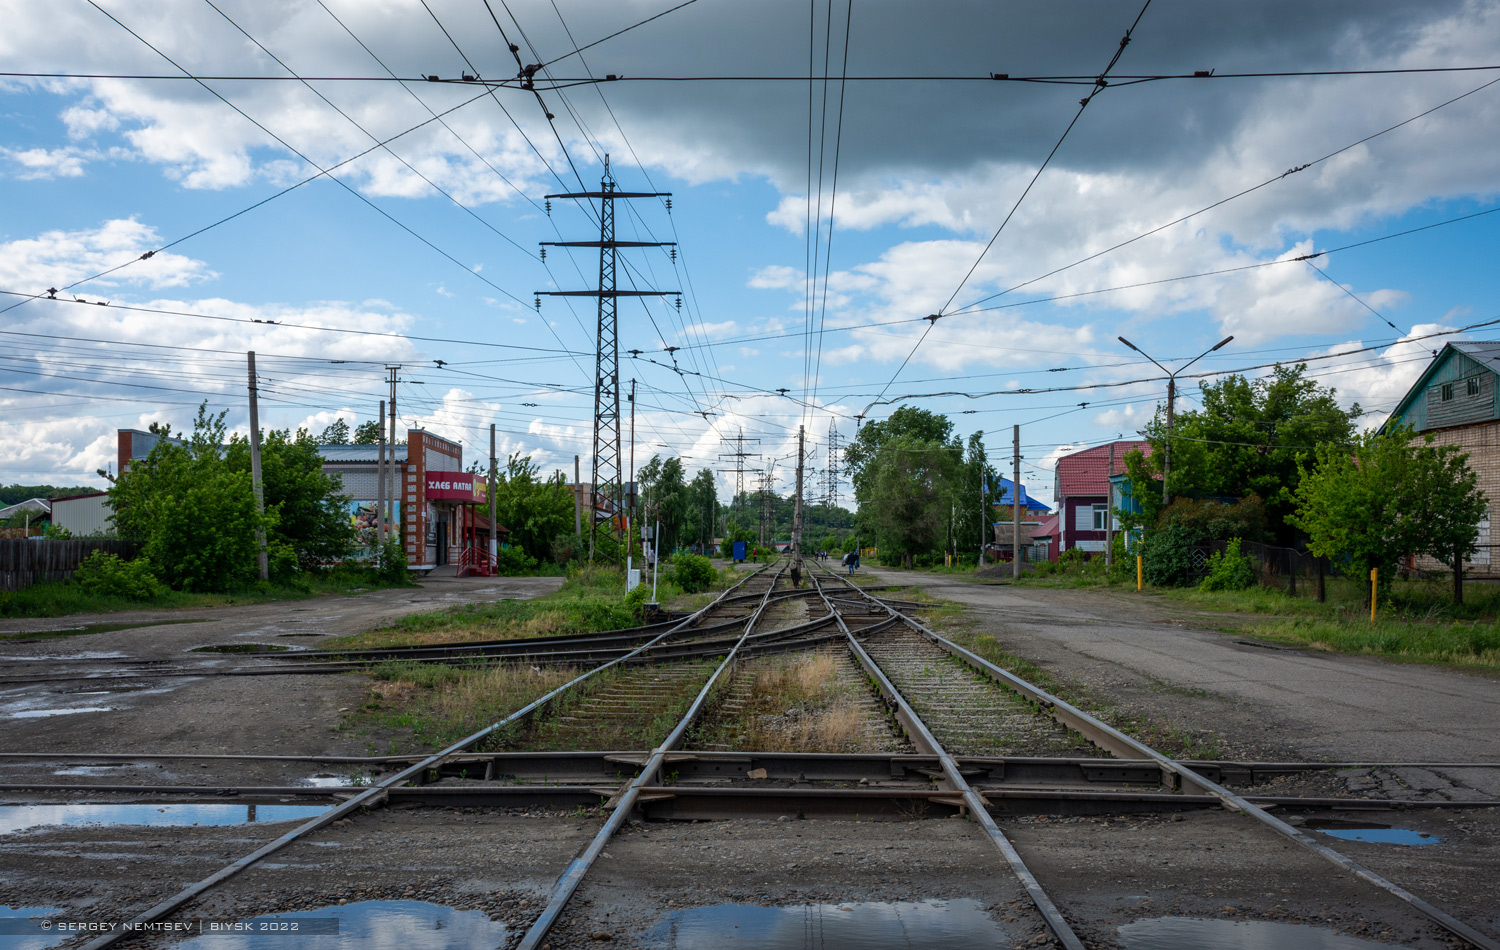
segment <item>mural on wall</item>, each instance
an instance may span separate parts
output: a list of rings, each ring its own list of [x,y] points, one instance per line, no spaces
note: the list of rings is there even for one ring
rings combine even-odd
[[[348,504],[351,524],[355,533],[356,556],[373,556],[378,545],[378,502],[374,500],[351,500]],[[395,526],[401,525],[401,504],[398,500],[395,504],[394,521]]]

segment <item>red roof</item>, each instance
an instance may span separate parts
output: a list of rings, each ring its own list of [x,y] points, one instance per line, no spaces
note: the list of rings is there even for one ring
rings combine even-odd
[[[1137,448],[1150,456],[1150,443],[1143,440],[1133,440],[1110,443],[1083,450],[1058,459],[1056,464],[1057,480],[1057,497],[1055,501],[1060,505],[1064,497],[1073,496],[1107,496],[1109,492],[1109,476],[1125,472],[1124,454]],[[1110,453],[1112,445],[1114,450],[1114,468],[1110,470]]]
[[[1029,536],[1034,539],[1037,538],[1053,538],[1058,536],[1058,532],[1060,515],[1051,515],[1030,531]]]

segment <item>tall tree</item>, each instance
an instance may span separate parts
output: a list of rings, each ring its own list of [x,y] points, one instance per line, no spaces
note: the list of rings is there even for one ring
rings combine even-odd
[[[910,567],[914,555],[931,552],[942,546],[951,511],[953,486],[958,483],[961,460],[956,444],[904,434],[884,440],[873,458],[866,463],[865,486],[869,500],[861,499],[860,517],[875,529],[878,546],[883,553],[900,555]]]
[[[323,429],[316,441],[321,444],[349,444],[351,435],[349,424],[340,417]]]
[[[925,496],[929,491],[943,494],[942,505],[947,506],[952,487],[946,480],[962,461],[962,447],[948,418],[941,414],[910,406],[901,406],[886,419],[865,424],[844,451],[844,462],[854,487],[858,508],[856,523],[859,532],[869,538],[889,538],[879,542],[882,547],[906,554],[917,553],[909,545],[919,535],[885,535],[889,523],[886,492],[900,487],[890,477],[903,463],[893,457],[882,459],[882,453],[887,445],[904,439],[903,445],[941,448],[947,459],[941,483],[928,484],[915,494]],[[938,536],[923,552],[941,547],[942,537]],[[948,512],[945,506],[938,526],[946,524]],[[931,504],[939,504],[933,494]]]
[[[266,507],[277,512],[277,525],[271,539],[291,549],[301,569],[310,569],[340,560],[350,553],[354,538],[348,507],[349,498],[343,494],[341,480],[324,472],[316,441],[303,429],[293,435],[287,430],[272,430],[263,437],[261,451],[263,494]],[[225,463],[232,472],[251,473],[250,445],[247,436],[234,435],[225,450]]]
[[[497,474],[496,509],[500,525],[508,529],[507,542],[518,546],[527,554],[540,560],[553,558],[553,544],[560,537],[573,534],[574,500],[572,490],[560,475],[544,481],[538,478],[540,470],[529,457],[520,453],[513,453],[508,457],[504,471]]]
[[[356,427],[353,433],[352,440],[354,444],[364,444],[368,445],[377,444],[380,440],[382,428],[381,420],[367,420]]]
[[[717,497],[717,484],[712,471],[708,469],[701,469],[689,484],[688,489],[689,508],[688,523],[692,542],[700,546],[700,550],[707,552],[711,549],[716,533],[719,507]]]
[[[1295,539],[1295,525],[1287,519],[1296,506],[1295,495],[1301,471],[1297,459],[1323,443],[1347,446],[1354,441],[1355,422],[1362,413],[1357,403],[1347,410],[1338,405],[1336,390],[1305,377],[1306,364],[1276,367],[1270,376],[1252,380],[1236,374],[1201,384],[1201,408],[1176,414],[1171,441],[1171,473],[1167,490],[1174,497],[1238,499],[1254,494],[1264,500],[1271,532],[1276,543],[1289,544]],[[1149,458],[1126,458],[1132,482],[1145,488],[1137,493],[1151,515],[1160,510],[1160,477],[1166,443],[1165,419],[1161,411],[1145,430],[1153,448]]]
[[[1466,465],[1467,455],[1454,446],[1415,442],[1411,428],[1401,427],[1387,432],[1365,434],[1354,447],[1327,443],[1318,447],[1312,465],[1303,465],[1291,521],[1309,534],[1308,548],[1316,555],[1349,560],[1363,569],[1380,568],[1383,587],[1388,584],[1400,558],[1410,554],[1425,554],[1456,568],[1476,550],[1478,524],[1488,507],[1484,494],[1477,488],[1477,475]]]

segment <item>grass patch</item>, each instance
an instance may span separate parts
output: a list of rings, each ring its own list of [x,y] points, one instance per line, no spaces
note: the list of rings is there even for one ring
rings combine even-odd
[[[1265,639],[1329,651],[1387,656],[1409,661],[1491,668],[1500,667],[1500,626],[1488,621],[1425,622],[1393,620],[1370,624],[1368,620],[1308,618],[1292,618],[1256,624],[1248,628],[1248,632]]]
[[[410,730],[416,743],[430,749],[442,748],[504,718],[578,675],[570,668],[535,668],[527,664],[503,664],[481,667],[461,667],[403,662],[387,662],[370,669],[373,681],[358,718],[387,727]],[[497,736],[491,747],[509,736]],[[519,735],[520,728],[508,732]]]
[[[618,571],[596,565],[571,572],[559,590],[531,600],[503,600],[490,603],[469,604],[428,612],[408,615],[383,628],[331,640],[326,649],[384,647],[530,638],[596,632],[637,626],[638,620],[624,604],[624,578]]]
[[[286,584],[259,583],[241,590],[222,593],[193,593],[169,590],[155,597],[143,600],[93,593],[70,581],[43,582],[15,591],[0,591],[0,617],[41,618],[91,613],[119,613],[131,611],[204,608],[295,600],[331,595],[348,595],[376,589],[418,586],[412,583],[392,584],[383,581],[372,572],[355,569],[339,569],[323,573],[307,573]]]
[[[831,653],[812,653],[799,656],[770,658],[741,671],[737,676],[750,678],[747,687],[719,694],[702,731],[693,739],[693,747],[726,745],[730,748],[770,752],[853,753],[882,751],[883,743],[866,737],[866,714],[858,700],[861,684],[839,675],[839,665]],[[725,699],[749,691],[740,708],[724,706]]]

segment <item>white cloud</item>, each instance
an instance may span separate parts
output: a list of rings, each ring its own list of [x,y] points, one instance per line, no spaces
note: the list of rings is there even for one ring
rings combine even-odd
[[[173,252],[159,252],[146,260],[135,262],[141,255],[159,246],[162,242],[156,230],[133,219],[108,221],[96,229],[80,231],[48,231],[35,238],[14,240],[0,245],[0,288],[37,293],[49,287],[60,287],[123,264],[129,264],[119,271],[92,281],[88,287],[117,287],[125,283],[156,288],[181,287],[218,276],[203,263]]]

